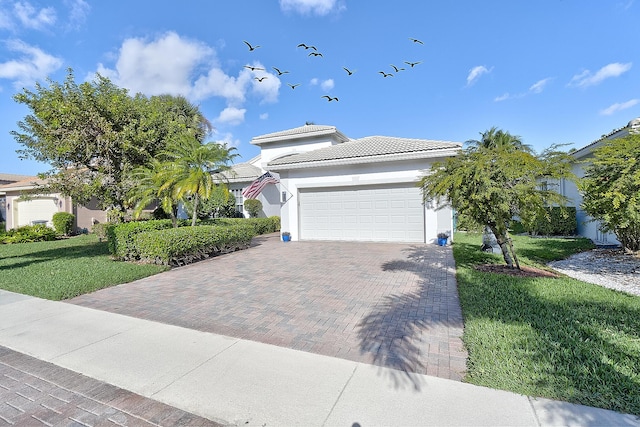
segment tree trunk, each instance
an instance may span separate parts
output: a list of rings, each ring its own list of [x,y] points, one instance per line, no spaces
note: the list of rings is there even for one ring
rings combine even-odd
[[[191,226],[195,226],[196,224],[197,215],[198,199],[198,193],[196,193],[194,194],[193,213],[192,222]]]
[[[512,268],[514,267],[513,262],[509,248],[508,240],[505,234],[499,232],[495,226],[489,224],[489,227],[494,234],[497,242],[501,249],[505,263]]]

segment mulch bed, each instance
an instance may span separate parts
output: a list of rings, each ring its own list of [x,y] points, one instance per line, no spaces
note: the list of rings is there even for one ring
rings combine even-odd
[[[484,264],[475,266],[475,269],[479,271],[501,274],[505,274],[516,277],[541,277],[556,278],[560,276],[553,272],[532,267],[522,266],[520,270],[516,268],[512,268],[506,265],[498,264]]]

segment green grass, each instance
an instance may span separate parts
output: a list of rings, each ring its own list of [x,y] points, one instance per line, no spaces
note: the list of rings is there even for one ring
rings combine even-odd
[[[539,396],[640,415],[640,298],[569,278],[519,278],[475,271],[472,266],[483,263],[503,263],[501,255],[480,253],[481,235],[456,233],[453,250],[457,266],[457,277],[465,327],[463,339],[469,353],[467,381],[474,384],[535,396]],[[572,253],[591,247],[585,239],[536,239],[525,236],[514,236],[514,243],[522,265],[541,267],[548,260],[564,258]]]
[[[56,241],[0,245],[0,288],[10,291],[52,300],[61,300],[152,275],[167,270],[161,266],[137,264],[113,261],[109,255],[106,242],[99,242],[95,235],[85,235]]]

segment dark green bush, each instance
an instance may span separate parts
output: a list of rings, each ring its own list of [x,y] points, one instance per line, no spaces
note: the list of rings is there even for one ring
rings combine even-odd
[[[143,221],[122,223],[106,227],[106,233],[108,241],[108,246],[110,253],[120,260],[134,260],[138,258],[137,251],[134,244],[134,238],[136,234],[147,231],[171,228],[172,226],[171,220],[151,220],[149,221]]]
[[[523,221],[523,225],[528,233],[533,235],[564,236],[572,236],[576,234],[577,230],[577,219],[575,207],[550,207],[545,209],[545,214],[536,216],[537,217]]]
[[[257,199],[248,199],[244,201],[244,207],[248,212],[251,218],[256,218],[259,214],[263,207],[262,203]]]
[[[46,241],[51,241],[57,239],[57,232],[43,224],[38,224],[31,226],[25,226],[7,231],[1,238],[2,243],[22,243]]]
[[[113,227],[115,227],[117,224],[106,222],[104,223],[98,223],[94,224],[91,230],[92,233],[96,234],[96,235],[100,241],[105,240],[107,239],[108,235],[108,228]]]
[[[6,234],[6,222],[0,222],[0,236]]]
[[[66,212],[56,212],[53,216],[52,220],[54,227],[55,231],[60,234],[67,236],[73,234],[73,228],[75,217],[73,214]]]
[[[265,218],[217,218],[202,221],[202,224],[213,225],[236,225],[247,224],[253,227],[256,235],[265,234],[280,231],[280,217],[276,216]]]
[[[194,227],[183,227],[143,232],[133,236],[134,244],[139,257],[143,262],[167,265],[184,265],[208,257],[230,252],[248,247],[254,234],[254,228],[245,223],[244,225],[227,225],[223,226],[205,225]]]

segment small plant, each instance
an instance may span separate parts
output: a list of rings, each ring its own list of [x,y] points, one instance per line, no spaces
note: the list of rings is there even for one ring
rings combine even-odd
[[[290,232],[284,231],[286,232],[282,232],[282,236],[284,237],[287,236],[285,237],[290,237]]]
[[[51,241],[56,240],[57,236],[55,230],[52,229],[43,224],[39,224],[31,226],[24,226],[17,229],[10,230],[2,237],[2,243],[12,244],[13,243],[25,243],[34,242]]]
[[[68,236],[73,233],[73,226],[75,218],[73,214],[66,212],[56,212],[53,216],[52,221],[56,232],[62,235]]]
[[[260,212],[262,210],[263,206],[260,200],[256,199],[248,199],[244,201],[244,206],[245,208],[248,212],[251,218],[256,218]]]

